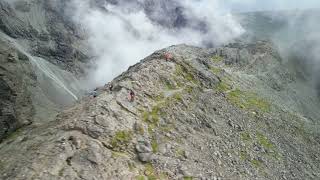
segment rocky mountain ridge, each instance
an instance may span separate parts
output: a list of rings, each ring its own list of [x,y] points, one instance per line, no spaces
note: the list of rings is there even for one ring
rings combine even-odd
[[[86,98],[73,107],[59,114],[56,120],[31,130],[23,130],[3,142],[0,146],[0,152],[5,155],[0,162],[2,179],[176,179],[316,179],[320,177],[319,156],[319,133],[317,132],[318,122],[308,118],[305,114],[286,107],[296,107],[284,97],[275,102],[272,97],[282,91],[288,92],[287,88],[294,84],[298,84],[300,80],[285,66],[276,50],[269,42],[262,41],[252,44],[236,44],[214,49],[204,49],[183,45],[175,46],[156,52],[129,69],[106,86],[99,89],[97,98]],[[135,101],[129,101],[130,90],[135,92]],[[164,57],[165,52],[172,54],[173,59],[167,61]],[[283,77],[277,79],[282,82],[273,81],[272,77]],[[305,85],[304,91],[313,89]],[[309,98],[305,103],[310,105]]]
[[[319,103],[319,88],[308,71],[313,64],[304,64],[305,54],[312,54],[313,48],[295,46],[294,61],[289,61],[280,55],[279,50],[272,42],[255,40],[251,41],[238,40],[234,43],[214,48],[201,48],[184,45],[173,46],[156,52],[130,68],[105,86],[98,88],[96,98],[84,96],[84,89],[79,80],[93,59],[86,41],[86,35],[74,23],[66,7],[69,1],[59,0],[2,0],[0,4],[0,141],[0,179],[195,179],[320,179],[320,168]],[[200,23],[198,19],[185,19],[181,8],[170,0],[160,1],[134,2],[137,6],[141,6],[152,21],[169,28],[178,28]],[[273,34],[269,27],[277,27],[282,21],[269,21],[270,17],[264,13],[251,13],[243,15],[243,24],[252,31],[247,32],[268,39]],[[160,8],[167,17],[159,17],[153,13],[155,8]],[[105,1],[97,0],[91,2],[94,7],[101,8]],[[128,1],[107,1],[114,4]],[[174,58],[164,57],[168,54]],[[264,27],[263,31],[256,27]]]

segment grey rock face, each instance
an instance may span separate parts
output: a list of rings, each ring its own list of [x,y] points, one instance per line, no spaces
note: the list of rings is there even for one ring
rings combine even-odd
[[[150,143],[139,143],[136,145],[136,149],[138,153],[150,153],[152,151]]]
[[[1,93],[0,112],[0,141],[18,128],[34,123],[35,125],[47,122],[53,118],[63,108],[73,103],[76,99],[82,95],[81,88],[76,78],[84,74],[83,70],[88,61],[88,57],[84,55],[85,48],[79,48],[81,41],[80,36],[71,22],[70,17],[67,13],[63,11],[66,1],[44,1],[40,0],[32,1],[21,0],[13,1],[5,0],[0,2],[0,79],[1,83],[0,88]]]
[[[0,141],[5,137],[16,130],[18,128],[24,125],[30,124],[32,121],[32,117],[34,113],[34,109],[32,103],[31,96],[27,89],[35,85],[35,75],[32,70],[30,62],[26,61],[24,56],[20,55],[17,51],[4,41],[0,41],[0,106]],[[28,77],[23,75],[28,74]]]
[[[140,161],[145,163],[150,162],[154,159],[153,158],[152,153],[138,153],[138,157]]]
[[[11,137],[0,144],[0,153],[7,155],[0,159],[0,179],[134,179],[143,177],[171,179],[187,178],[206,179],[318,179],[320,172],[318,166],[319,152],[318,131],[319,123],[306,117],[283,93],[291,93],[290,88],[301,83],[297,77],[288,82],[286,77],[278,79],[283,82],[283,89],[275,90],[269,82],[271,73],[276,77],[284,73],[295,78],[295,74],[284,66],[277,56],[277,52],[269,42],[258,42],[254,44],[243,44],[231,45],[215,49],[204,49],[183,45],[175,46],[156,52],[129,69],[111,82],[116,88],[99,88],[99,95],[93,99],[84,99],[73,107],[59,114],[56,120],[36,128],[19,132],[19,136]],[[318,101],[305,101],[302,94],[299,104],[317,105]],[[136,96],[134,101],[128,101],[128,89],[134,90]],[[166,51],[174,56],[173,61],[165,61],[163,55]],[[304,83],[304,91],[311,95],[313,88]],[[165,143],[165,152],[162,150]],[[302,90],[296,87],[296,91]]]
[[[83,72],[83,68],[88,59],[84,52],[86,49],[81,49],[75,45],[82,43],[80,38],[82,35],[78,32],[76,27],[71,20],[71,16],[66,9],[68,1],[64,1],[60,0],[56,1],[44,1],[40,0],[34,1],[24,1],[26,0],[11,1],[5,0],[0,2],[0,29],[9,36],[19,40],[23,40],[32,54],[40,57],[44,57],[52,63],[64,69],[79,75]]]

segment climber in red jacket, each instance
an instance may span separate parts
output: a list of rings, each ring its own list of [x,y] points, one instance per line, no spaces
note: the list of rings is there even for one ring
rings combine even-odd
[[[172,54],[168,53],[165,53],[164,56],[166,60],[167,61],[171,61],[173,58]]]

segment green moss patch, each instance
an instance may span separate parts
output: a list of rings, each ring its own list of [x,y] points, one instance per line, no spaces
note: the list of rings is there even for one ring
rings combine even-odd
[[[256,168],[260,168],[262,166],[262,162],[258,160],[255,159],[250,161],[252,166]]]
[[[182,77],[189,82],[191,82],[195,84],[199,84],[198,83],[194,76],[188,69],[181,65],[176,65],[175,71],[175,75],[181,77]]]
[[[146,180],[145,176],[139,175],[134,178],[137,180]]]
[[[240,154],[240,159],[244,161],[248,159],[249,157],[249,156],[246,151],[241,151]]]
[[[127,153],[123,153],[114,151],[112,151],[112,153],[111,157],[116,158],[129,158],[129,155]]]
[[[260,144],[264,149],[268,150],[267,151],[266,155],[277,160],[281,160],[282,158],[282,157],[278,152],[276,147],[266,136],[261,133],[257,132],[256,135],[256,139],[259,145]]]
[[[181,93],[175,93],[173,96],[173,98],[179,102],[183,100],[182,95]]]
[[[249,133],[247,132],[242,132],[240,135],[242,141],[248,142],[253,140],[252,139]]]
[[[216,90],[220,92],[226,92],[231,90],[232,89],[231,86],[232,85],[230,85],[224,81],[222,81],[216,86]]]
[[[21,136],[22,132],[22,129],[18,129],[8,135],[6,139],[13,140],[14,140]]]
[[[145,164],[144,175],[146,175],[142,177],[146,177],[147,180],[164,180],[168,179],[167,175],[163,173],[160,173],[156,171],[151,163],[147,163],[149,164]]]
[[[154,127],[158,126],[159,121],[159,117],[160,107],[158,106],[154,106],[151,111],[152,112],[144,112],[142,116],[143,116],[143,121],[145,121],[149,126],[153,126],[150,128],[156,128]]]
[[[187,176],[186,176],[182,179],[187,180],[193,180],[193,177]]]
[[[257,133],[257,139],[260,145],[264,147],[266,149],[274,149],[274,145],[272,143],[267,137],[260,133]]]
[[[176,89],[174,85],[170,82],[169,81],[165,81],[165,86],[167,90],[172,90]]]
[[[132,139],[132,135],[133,135],[132,131],[117,131],[111,141],[111,146],[112,146],[114,150],[121,151],[123,151],[125,147],[127,147],[131,141]]]
[[[255,93],[245,92],[240,90],[239,88],[228,93],[227,97],[229,101],[241,108],[245,109],[258,110],[256,111],[269,112],[270,110],[270,105],[267,101],[263,99],[258,97]]]
[[[223,61],[224,59],[224,58],[218,55],[216,55],[211,58],[211,59],[214,63],[218,63]]]
[[[220,74],[223,70],[223,69],[215,67],[211,67],[210,70],[213,74]]]
[[[217,91],[222,92],[227,94],[227,99],[232,103],[243,109],[247,109],[256,111],[265,112],[269,112],[271,108],[271,104],[267,101],[264,99],[259,97],[256,93],[243,91],[237,88],[235,89],[231,86],[229,82],[232,81],[229,79],[224,79],[215,87]]]
[[[144,135],[145,131],[144,126],[143,128],[142,124],[137,124],[135,128],[136,133],[138,133],[140,135]]]
[[[177,149],[176,152],[176,156],[179,157],[184,157],[186,154],[185,150],[181,149]]]
[[[158,145],[158,143],[155,137],[153,137],[151,143],[151,145],[153,153],[157,153],[159,148]]]
[[[175,129],[175,124],[171,123],[172,124],[167,124],[160,127],[160,130],[163,132],[167,132],[165,133],[170,132]]]
[[[154,98],[153,99],[158,102],[163,100],[164,98],[165,100],[165,97],[163,93],[161,93]]]

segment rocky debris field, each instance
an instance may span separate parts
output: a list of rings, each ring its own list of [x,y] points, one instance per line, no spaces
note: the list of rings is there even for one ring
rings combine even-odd
[[[281,93],[291,93],[290,87],[302,83],[284,64],[271,43],[261,41],[253,44],[235,44],[213,49],[203,49],[184,45],[174,46],[154,53],[129,69],[111,82],[98,89],[97,98],[87,97],[78,102],[75,106],[64,111],[57,116],[56,120],[32,129],[22,129],[14,133],[0,145],[0,153],[4,155],[0,160],[0,179],[134,179],[138,180],[165,179],[206,179],[210,180],[231,179],[320,179],[320,137],[317,128],[319,124],[316,120],[297,110],[299,106],[294,104],[285,97],[281,99]],[[316,97],[311,102],[306,98],[296,103],[316,105]],[[312,88],[305,85],[304,91],[312,92]],[[166,60],[166,52],[173,56]],[[134,91],[134,98],[129,94]]]

